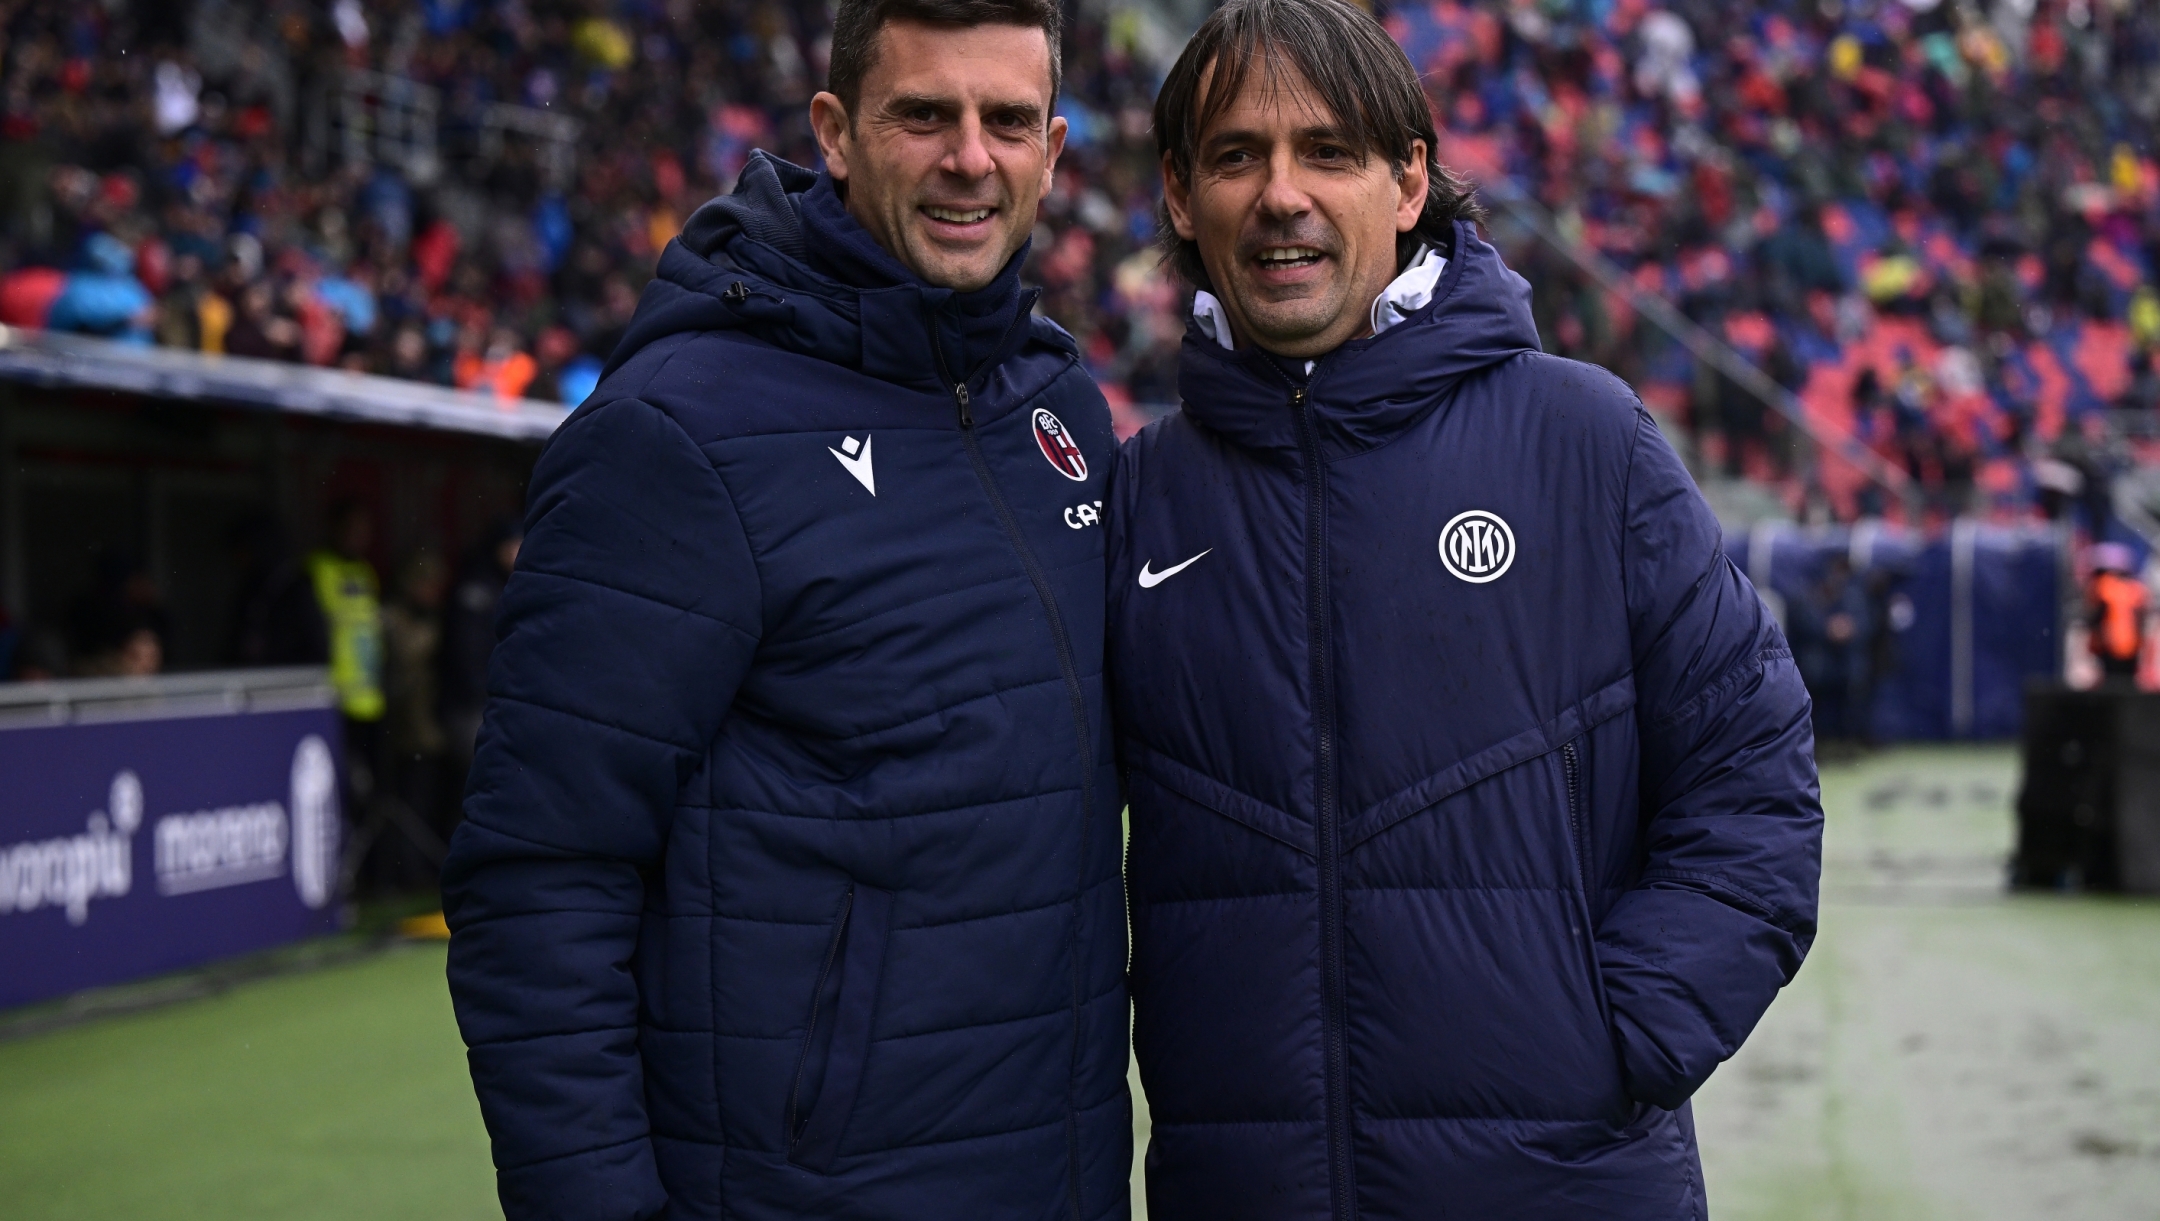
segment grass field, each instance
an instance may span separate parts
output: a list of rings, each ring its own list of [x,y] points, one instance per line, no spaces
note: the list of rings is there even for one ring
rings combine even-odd
[[[330,1221],[498,1218],[486,1142],[445,988],[441,946],[416,944],[318,970],[250,983],[213,997],[0,1044],[0,1215],[12,1221]]]
[[[1899,750],[1826,771],[1826,895],[1822,936],[1807,966],[1736,1060],[1721,1070],[1696,1103],[1713,1214],[1722,1221],[2160,1221],[2160,902],[2002,894],[2015,759],[2004,750]],[[413,1221],[497,1217],[484,1138],[443,985],[440,946],[415,945],[239,986],[214,996],[0,1043],[0,1217],[8,1221]]]
[[[1734,1221],[2160,1221],[2160,901],[2092,896],[2004,895],[2004,863],[2012,844],[2016,757],[2006,750],[1906,749],[1825,771],[1825,875],[1821,932],[1809,960],[1743,1049],[1697,1096],[1697,1120],[1714,1217]]]

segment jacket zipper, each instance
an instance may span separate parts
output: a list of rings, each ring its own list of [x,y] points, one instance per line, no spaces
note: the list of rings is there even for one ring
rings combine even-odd
[[[1316,743],[1315,804],[1320,891],[1326,1114],[1333,1216],[1339,1221],[1350,1221],[1354,1214],[1354,1171],[1349,1140],[1344,1023],[1344,997],[1340,870],[1336,801],[1334,705],[1330,645],[1330,621],[1325,546],[1325,470],[1307,400],[1307,388],[1293,388],[1291,407],[1299,425],[1307,471],[1306,580]]]
[[[1067,1122],[1070,1200],[1073,1221],[1081,1221],[1080,1153],[1075,1088],[1078,1077],[1081,1052],[1081,1005],[1084,988],[1079,947],[1082,914],[1078,906],[1085,891],[1089,834],[1093,804],[1094,758],[1083,690],[1066,629],[1047,577],[1026,542],[1015,517],[993,477],[974,428],[970,393],[964,380],[952,385],[963,444],[978,478],[988,496],[1011,546],[1016,551],[1045,611],[1068,694],[1081,753],[1081,789],[1083,802],[1074,922],[1069,945],[1071,966],[1073,1031],[1068,1084]]]
[[[1563,746],[1561,751],[1567,798],[1569,823],[1575,851],[1579,883],[1587,906],[1589,898],[1587,863],[1580,800],[1580,764],[1576,744],[1572,740]]]
[[[851,913],[855,887],[851,884],[843,898],[825,958],[818,974],[813,992],[809,1019],[787,1108],[786,1136],[790,1149],[799,1141],[805,1120],[801,1110],[803,1082],[815,1042],[815,1032],[822,1003],[822,995],[837,959]]]

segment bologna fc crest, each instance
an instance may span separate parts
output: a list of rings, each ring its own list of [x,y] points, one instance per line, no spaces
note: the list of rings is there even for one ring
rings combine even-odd
[[[1038,408],[1033,415],[1034,436],[1042,452],[1051,465],[1067,478],[1076,481],[1087,479],[1088,468],[1083,454],[1060,419],[1046,408]]]
[[[1452,517],[1442,530],[1438,545],[1440,559],[1451,574],[1469,583],[1486,583],[1497,579],[1509,569],[1515,556],[1515,541],[1508,525],[1495,514],[1481,510],[1469,510]]]

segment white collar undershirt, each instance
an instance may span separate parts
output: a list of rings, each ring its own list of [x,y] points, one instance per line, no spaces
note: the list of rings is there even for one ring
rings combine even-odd
[[[1370,312],[1371,335],[1379,335],[1431,303],[1436,284],[1446,268],[1447,261],[1434,246],[1427,244],[1421,246],[1405,268],[1373,301]],[[1220,300],[1204,289],[1195,293],[1192,315],[1203,331],[1226,350],[1236,350],[1229,318]],[[1308,361],[1305,367],[1309,375],[1315,362]]]

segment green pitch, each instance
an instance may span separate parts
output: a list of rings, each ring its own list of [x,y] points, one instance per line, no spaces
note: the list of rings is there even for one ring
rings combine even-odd
[[[246,984],[221,995],[0,1044],[0,1213],[14,1221],[359,1221],[499,1218],[486,1142],[447,996],[442,946],[416,944],[319,970]]]
[[[1825,770],[1827,826],[1823,931],[1810,961],[1740,1054],[1696,1099],[1712,1216],[1723,1221],[2155,1221],[2160,1218],[2160,901],[2003,894],[2017,767],[2009,750],[1905,749]],[[216,996],[0,1043],[0,1217],[7,1221],[449,1221],[497,1217],[486,1145],[443,983],[441,947],[422,944],[240,986]],[[1144,1147],[1144,1102],[1135,1129]]]
[[[2160,1220],[2160,902],[2146,898],[2003,893],[2004,867],[2015,838],[2016,754],[2004,749],[1910,748],[1824,771],[1825,861],[1819,938],[1806,964],[1734,1060],[1721,1068],[1695,1100],[1712,1216],[1720,1221],[2136,1221]]]

